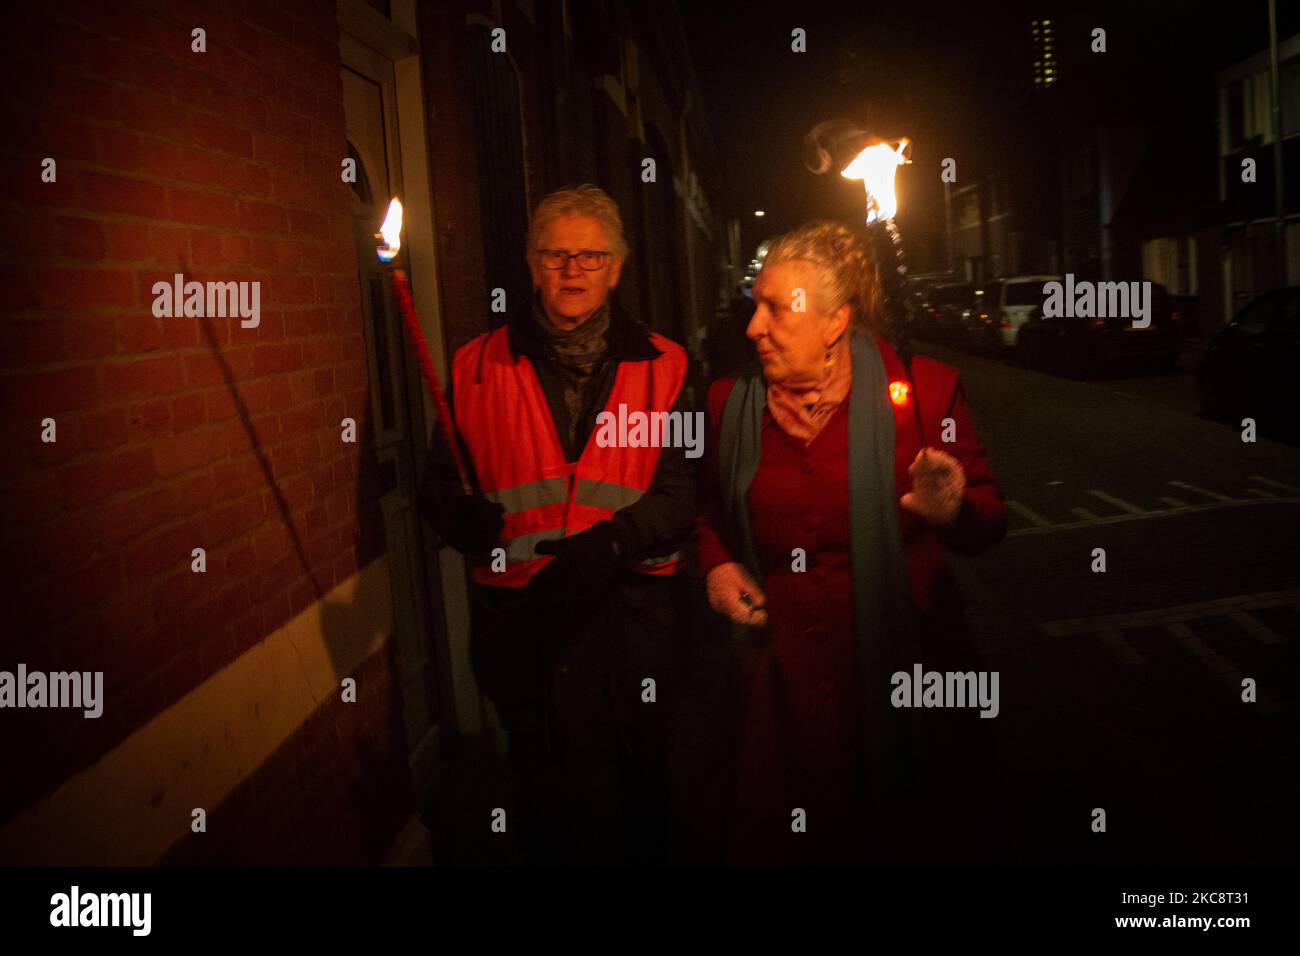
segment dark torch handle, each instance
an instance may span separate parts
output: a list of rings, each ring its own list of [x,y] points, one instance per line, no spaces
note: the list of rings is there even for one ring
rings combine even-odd
[[[879,275],[883,305],[887,313],[896,348],[908,378],[914,415],[921,447],[927,446],[919,408],[919,403],[912,371],[912,351],[906,301],[906,270],[899,232],[892,219],[876,221],[866,227]]]
[[[399,309],[410,337],[415,346],[420,369],[425,383],[437,405],[439,421],[447,441],[451,448],[464,493],[469,496],[472,491],[448,404],[440,381],[432,364],[424,335],[419,325],[405,273],[401,268],[393,268],[391,272],[392,284],[397,297]]]

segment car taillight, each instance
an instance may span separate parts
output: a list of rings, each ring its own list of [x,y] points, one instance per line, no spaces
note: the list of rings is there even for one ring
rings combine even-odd
[[[1103,331],[1106,327],[1106,319],[1103,317],[1096,317],[1089,319],[1087,327],[1093,331]]]

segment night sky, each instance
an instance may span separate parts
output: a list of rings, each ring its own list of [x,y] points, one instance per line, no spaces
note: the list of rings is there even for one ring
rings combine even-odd
[[[738,3],[683,4],[682,11],[709,122],[717,140],[722,213],[739,217],[746,260],[760,241],[813,218],[860,216],[862,187],[833,173],[816,177],[801,164],[801,145],[806,132],[819,121],[845,116],[890,139],[904,134],[913,140],[913,163],[899,172],[900,229],[915,241],[937,236],[942,227],[941,158],[958,159],[958,185],[1009,148],[1031,151],[1062,124],[1097,118],[1140,123],[1173,166],[1188,160],[1185,194],[1211,190],[1215,143],[1215,71],[1268,46],[1267,0],[1180,2],[1172,0],[1042,4],[1022,0],[993,4],[915,1],[899,3]],[[1055,17],[1062,82],[1046,95],[1033,90],[1029,24],[1035,18]],[[1281,38],[1300,29],[1300,3],[1278,2],[1278,31]],[[1090,53],[1090,30],[1096,25],[1107,29],[1107,53]],[[791,52],[791,29],[807,30],[807,53]],[[1189,204],[1207,197],[1186,195]]]

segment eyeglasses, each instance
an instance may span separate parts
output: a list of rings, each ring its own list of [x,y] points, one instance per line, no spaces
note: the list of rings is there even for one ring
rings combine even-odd
[[[579,267],[585,271],[596,271],[602,268],[611,252],[586,250],[575,253],[569,253],[563,250],[551,249],[538,249],[538,255],[543,267],[549,270],[560,270],[566,268],[570,259],[577,259]]]

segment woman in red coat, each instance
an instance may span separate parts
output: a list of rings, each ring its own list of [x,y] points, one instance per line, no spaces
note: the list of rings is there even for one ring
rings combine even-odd
[[[942,853],[955,830],[980,823],[947,810],[969,806],[983,785],[969,734],[989,738],[975,710],[924,715],[889,704],[893,673],[970,667],[960,596],[944,560],[944,548],[970,555],[994,545],[1005,534],[1005,506],[969,416],[958,374],[946,364],[919,356],[913,361],[914,390],[895,350],[883,333],[875,266],[856,232],[830,222],[807,225],[772,245],[754,287],[755,313],[747,329],[762,370],[716,381],[709,392],[710,438],[704,472],[704,505],[697,527],[701,568],[713,609],[745,627],[741,640],[751,654],[728,857],[736,862],[840,862],[891,859],[931,862],[920,854]],[[960,721],[965,738],[933,731]],[[922,447],[917,411],[927,440],[943,447]]]

